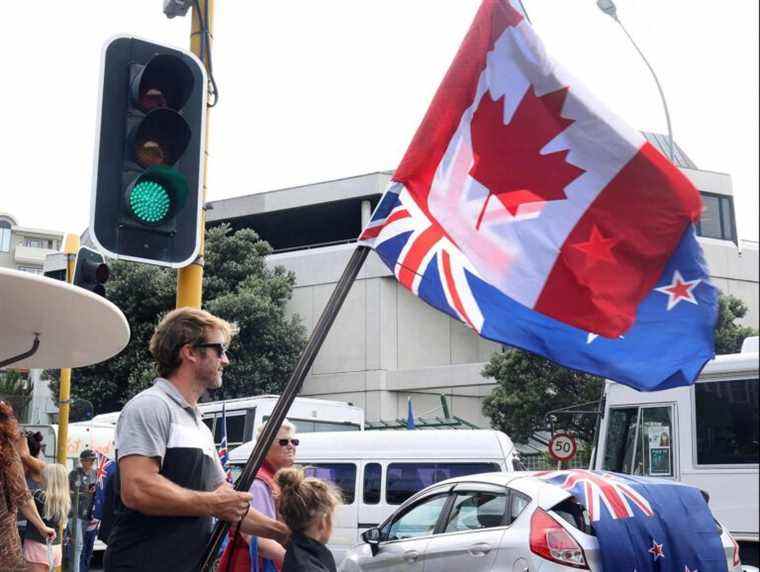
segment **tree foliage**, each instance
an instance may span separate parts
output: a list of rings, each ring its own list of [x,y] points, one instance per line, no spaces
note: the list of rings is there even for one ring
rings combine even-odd
[[[741,319],[746,315],[748,309],[742,300],[731,295],[727,295],[721,294],[719,298],[719,313],[715,331],[715,350],[716,354],[720,354],[738,353],[741,349],[742,342],[746,337],[758,335],[757,329],[735,323],[736,320]]]
[[[503,352],[494,354],[483,370],[482,376],[495,379],[496,386],[483,401],[483,413],[491,419],[492,426],[506,433],[518,442],[527,442],[530,437],[541,440],[539,434],[550,429],[545,422],[546,413],[554,410],[600,399],[603,384],[602,378],[577,372],[557,365],[541,357],[515,349],[507,349]],[[730,295],[721,294],[719,298],[719,314],[715,332],[716,354],[737,353],[745,337],[757,334],[756,330],[734,323],[746,315],[747,307],[741,300]],[[595,415],[563,415],[558,418],[562,429],[570,429],[578,435],[579,439],[588,443],[593,441]],[[593,411],[594,405],[581,409]]]
[[[271,268],[265,264],[265,256],[271,252],[271,247],[252,230],[244,229],[233,233],[227,224],[207,230],[203,290],[203,308],[237,325],[240,333],[232,340],[229,353],[231,365],[225,369],[223,394],[224,398],[279,392],[284,385],[305,343],[304,329],[297,316],[286,317],[286,306],[292,294],[295,276],[281,267]],[[155,327],[162,317],[175,306],[176,286],[176,272],[160,267],[123,261],[112,261],[111,278],[107,284],[107,298],[123,311],[131,328],[130,342],[124,350],[109,360],[93,366],[74,370],[72,376],[72,396],[92,401],[96,413],[118,410],[133,395],[150,385],[156,374],[148,345]],[[59,394],[57,376],[51,385],[55,395]]]
[[[498,384],[483,401],[483,413],[491,418],[492,426],[508,434],[514,441],[525,443],[531,438],[541,438],[537,434],[548,429],[544,417],[550,411],[599,399],[603,385],[602,378],[564,368],[544,358],[516,349],[509,349],[503,352],[494,354],[483,370],[482,375],[494,379]],[[574,430],[582,440],[590,441],[594,428],[593,416],[573,415],[562,415],[563,428]]]

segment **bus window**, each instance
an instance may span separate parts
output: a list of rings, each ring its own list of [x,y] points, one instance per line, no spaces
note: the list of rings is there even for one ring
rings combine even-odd
[[[226,417],[226,426],[228,447],[236,446],[244,443],[245,414],[244,410],[231,415],[228,413]],[[223,426],[221,413],[216,416],[216,421],[214,437],[217,445],[221,443]]]
[[[352,463],[310,463],[304,467],[304,471],[307,476],[314,477],[331,482],[339,488],[342,494],[343,503],[347,505],[353,504],[355,495],[356,481],[356,465]]]
[[[364,468],[363,491],[363,498],[364,504],[378,504],[380,500],[381,482],[381,465],[378,463],[368,463]]]
[[[607,470],[623,473],[630,473],[632,467],[636,434],[638,426],[638,407],[610,409],[603,468]]]
[[[697,441],[697,464],[702,465],[735,464],[755,464],[759,463],[758,444],[759,440],[758,421],[758,379],[699,383],[695,385],[695,410]]]
[[[390,463],[387,470],[386,499],[387,504],[400,504],[417,492],[428,486],[446,479],[473,474],[488,472],[500,471],[501,467],[496,463]]]

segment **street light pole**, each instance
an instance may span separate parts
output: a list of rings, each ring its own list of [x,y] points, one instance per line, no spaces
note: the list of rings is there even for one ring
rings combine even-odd
[[[667,125],[669,141],[669,159],[674,163],[674,146],[671,122],[669,111],[663,90],[658,78],[653,68],[643,53],[618,17],[616,7],[613,0],[597,0],[597,5],[601,11],[613,18],[619,25],[651,72],[655,82],[661,98],[665,114]]]

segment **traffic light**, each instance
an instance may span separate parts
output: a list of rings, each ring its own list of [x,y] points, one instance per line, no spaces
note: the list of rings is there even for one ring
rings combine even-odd
[[[87,247],[82,246],[78,251],[76,259],[73,280],[73,284],[93,292],[101,296],[105,297],[106,293],[104,284],[108,279],[110,275],[109,268],[101,254]]]
[[[100,250],[113,257],[178,268],[188,265],[198,254],[200,245],[206,90],[206,72],[200,61],[191,53],[130,37],[119,37],[110,41],[104,49],[98,138],[90,226],[93,238]]]

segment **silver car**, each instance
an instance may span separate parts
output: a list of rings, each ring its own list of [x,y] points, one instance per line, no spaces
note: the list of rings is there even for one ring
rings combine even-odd
[[[362,535],[364,542],[354,547],[340,565],[339,572],[524,572],[531,571],[552,572],[585,570],[602,571],[598,542],[592,532],[586,509],[574,501],[571,494],[562,488],[537,477],[535,473],[512,472],[474,475],[452,479],[430,486],[409,499],[379,527],[367,530]],[[721,538],[730,572],[741,572],[736,544],[728,533],[723,530]]]

